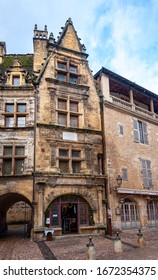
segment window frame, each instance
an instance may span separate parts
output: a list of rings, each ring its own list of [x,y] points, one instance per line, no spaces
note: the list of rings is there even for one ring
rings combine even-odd
[[[81,155],[82,151],[80,149],[70,148],[63,148],[59,147],[58,150],[58,166],[60,170],[61,173],[65,173],[80,174],[81,170],[81,164],[82,160],[81,159]],[[69,171],[65,172],[60,169],[60,163],[62,162],[67,162],[68,166],[68,170]],[[73,164],[76,163],[79,165],[79,172],[74,172],[74,169]],[[60,155],[60,151],[67,151],[67,156],[64,156]],[[73,156],[73,152],[78,152],[79,154],[79,156]]]
[[[133,125],[134,137],[134,141],[142,144],[147,144],[147,145],[149,144],[148,137],[147,127],[147,123],[143,121],[135,119],[134,117],[133,119]]]
[[[64,61],[57,60],[57,69],[56,67],[57,75],[57,80],[60,81],[65,82],[75,85],[79,84],[78,83],[78,79],[79,75],[78,70],[78,65],[74,63],[67,61],[66,62]],[[60,79],[59,77],[60,75],[64,75],[62,76],[66,78],[64,79]],[[62,65],[66,67],[61,67],[59,66],[63,66]]]
[[[15,86],[20,86],[20,75],[14,75],[16,74],[12,75],[12,85]],[[18,84],[17,82],[18,80]],[[16,81],[16,82],[15,83],[15,81]]]
[[[19,127],[26,127],[26,121],[26,117],[28,113],[27,112],[27,105],[26,103],[22,103],[17,102],[13,103],[5,103],[5,111],[3,115],[4,115],[5,119],[5,120],[4,124],[6,128]],[[20,118],[24,118],[25,120],[23,123],[25,124],[23,125],[19,125],[19,120]],[[25,106],[23,111],[17,108],[20,106]],[[8,107],[9,109],[9,106],[13,106],[13,110],[11,111],[6,108]],[[9,124],[9,121],[7,121],[9,118],[12,119],[11,125],[7,125]]]
[[[24,170],[24,164],[26,156],[25,155],[25,147],[24,145],[20,145],[16,144],[17,145],[3,145],[3,156],[1,157],[2,161],[2,175],[4,176],[21,175],[23,174]],[[18,160],[22,160],[23,161],[22,166],[23,169],[22,172],[17,173],[16,171],[17,165]],[[6,161],[10,161],[11,163],[11,172],[8,174],[6,174],[5,167],[5,165],[4,167]],[[23,154],[17,154],[16,151],[19,148],[23,148]],[[5,149],[8,149],[6,148],[11,148],[11,153],[9,154],[5,154]]]
[[[59,97],[57,101],[57,110],[56,108],[57,114],[57,122],[59,126],[69,127],[78,128],[79,128],[80,124],[79,116],[81,115],[79,111],[79,101],[75,100],[73,100],[70,98],[64,99]],[[76,110],[73,110],[72,112],[72,108],[71,106],[72,104],[76,104]],[[60,107],[60,103],[62,104],[62,102],[65,103],[65,107],[62,108],[62,105]],[[65,122],[62,123],[62,116],[64,120],[65,118]]]

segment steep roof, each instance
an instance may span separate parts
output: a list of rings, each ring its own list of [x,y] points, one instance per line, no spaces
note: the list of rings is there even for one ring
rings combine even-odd
[[[61,27],[62,31],[60,32],[56,42],[55,41],[53,34],[54,33],[51,33],[49,39],[49,43],[52,43],[60,47],[67,49],[69,49],[76,52],[83,53],[87,56],[89,56],[85,53],[86,49],[83,43],[82,45],[80,41],[81,40],[78,36],[73,24],[73,23],[70,17],[66,22],[64,27]]]
[[[14,55],[10,54],[8,54],[10,55],[5,55],[3,61],[0,65],[0,70],[3,72],[11,68],[15,60],[18,60],[20,63],[22,68],[27,71],[30,72],[34,71],[33,70],[33,54],[17,54],[19,55],[13,54]]]

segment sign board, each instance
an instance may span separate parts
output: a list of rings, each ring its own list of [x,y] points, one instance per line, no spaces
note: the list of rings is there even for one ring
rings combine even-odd
[[[53,214],[53,217],[58,217],[58,215],[57,214]]]
[[[50,224],[50,218],[46,218],[46,223],[47,225]]]

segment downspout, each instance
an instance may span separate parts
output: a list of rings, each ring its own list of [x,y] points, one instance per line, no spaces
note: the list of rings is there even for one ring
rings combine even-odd
[[[37,85],[38,84],[34,83],[34,88],[35,86],[34,91],[34,147],[33,164],[33,180],[32,197],[33,213],[33,229],[34,227],[34,207],[36,206],[35,197],[35,180],[36,164],[36,129],[37,113]]]

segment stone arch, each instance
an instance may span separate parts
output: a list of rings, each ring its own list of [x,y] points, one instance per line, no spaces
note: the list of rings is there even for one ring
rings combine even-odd
[[[53,191],[46,195],[44,199],[45,200],[44,205],[44,211],[46,211],[46,210],[52,201],[59,197],[63,196],[64,195],[74,195],[79,196],[86,200],[87,202],[90,206],[93,212],[97,210],[97,204],[93,197],[91,193],[88,189],[84,189],[74,188],[70,190],[72,191],[67,190],[66,192],[62,193],[61,194],[61,190],[55,190],[55,194],[54,191]]]
[[[135,196],[127,195],[129,196],[124,197],[124,203],[121,204],[121,223],[122,229],[134,229],[139,228],[141,223],[140,219],[139,202]]]
[[[32,204],[28,198],[21,194],[17,193],[12,193],[13,192],[9,193],[6,193],[0,196],[0,210],[5,210],[7,211],[11,206],[17,202],[22,201],[23,201],[29,205],[31,207],[33,207]]]
[[[1,232],[7,229],[7,211],[15,204],[22,201],[23,202],[27,204],[31,207],[30,211],[32,211],[29,213],[32,213],[33,206],[29,199],[23,195],[15,192],[8,192],[10,193],[6,193],[0,196],[0,232]],[[32,217],[32,214],[31,215]]]

